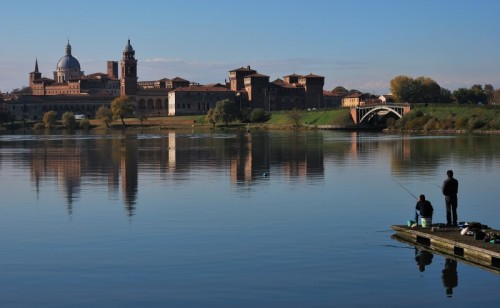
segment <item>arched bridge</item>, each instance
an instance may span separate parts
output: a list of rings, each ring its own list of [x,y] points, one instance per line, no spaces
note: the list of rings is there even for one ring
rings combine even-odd
[[[353,107],[351,109],[351,115],[356,125],[357,124],[366,123],[370,121],[375,115],[380,115],[384,116],[390,113],[395,115],[400,118],[405,114],[410,111],[410,104],[374,104],[372,105],[368,105]]]

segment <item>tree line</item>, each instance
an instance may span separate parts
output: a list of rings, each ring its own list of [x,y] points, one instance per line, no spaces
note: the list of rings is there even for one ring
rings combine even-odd
[[[495,89],[490,83],[483,86],[479,84],[475,84],[468,88],[461,87],[452,92],[450,90],[443,88],[435,81],[428,77],[422,77],[412,78],[408,76],[401,75],[394,78],[390,81],[390,90],[395,100],[402,103],[407,102],[412,104],[425,103],[442,103],[447,104],[451,103],[466,104],[500,104],[500,89]]]

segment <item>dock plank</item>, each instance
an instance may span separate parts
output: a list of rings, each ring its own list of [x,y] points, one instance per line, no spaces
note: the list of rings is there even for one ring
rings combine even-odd
[[[453,256],[457,256],[469,261],[486,266],[496,268],[500,268],[500,244],[494,244],[480,240],[476,240],[473,236],[467,235],[461,235],[459,228],[441,228],[434,231],[430,228],[417,227],[413,228],[403,225],[393,225],[392,229],[397,232],[396,236],[411,243],[422,245],[435,249],[439,251]],[[488,232],[500,233],[498,230],[488,229]]]

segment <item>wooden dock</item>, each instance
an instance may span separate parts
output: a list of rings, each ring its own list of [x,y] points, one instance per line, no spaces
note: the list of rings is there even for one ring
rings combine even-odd
[[[472,235],[461,235],[460,229],[456,227],[440,228],[427,228],[419,227],[413,228],[403,225],[393,225],[392,229],[397,232],[392,237],[414,245],[425,247],[431,250],[463,260],[475,265],[491,270],[500,275],[500,244],[494,244],[480,240],[476,240]],[[488,232],[500,233],[498,230],[488,229]]]

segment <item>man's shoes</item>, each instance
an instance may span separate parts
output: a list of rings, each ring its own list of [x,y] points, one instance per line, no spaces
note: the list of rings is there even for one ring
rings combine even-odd
[[[453,223],[453,227],[458,227],[458,225],[455,221],[455,223]]]
[[[447,227],[451,227],[453,225],[451,223],[447,223],[446,226]]]

